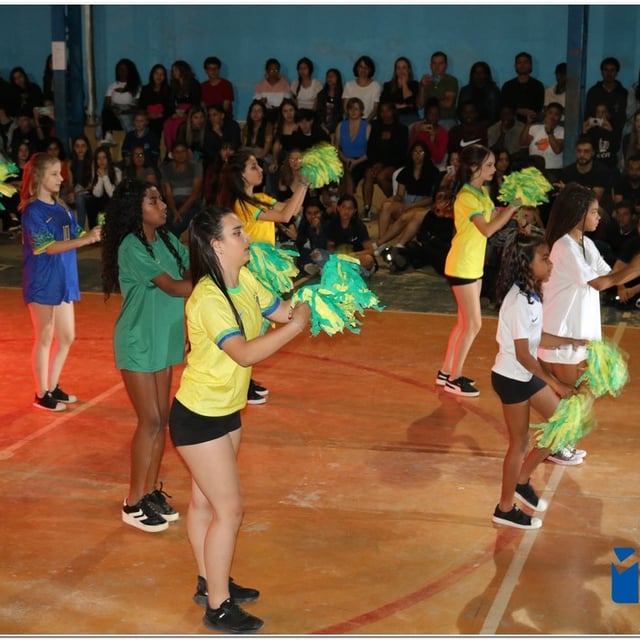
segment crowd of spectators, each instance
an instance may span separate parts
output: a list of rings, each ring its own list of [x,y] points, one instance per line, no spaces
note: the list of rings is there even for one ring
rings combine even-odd
[[[328,225],[336,199],[345,195],[358,196],[363,211],[355,214],[366,221],[381,214],[373,210],[376,190],[382,193],[385,210],[382,233],[398,216],[385,213],[403,211],[407,176],[399,179],[404,188],[397,194],[398,176],[409,171],[416,142],[424,152],[424,163],[437,169],[440,179],[432,181],[429,194],[421,194],[421,218],[434,209],[442,178],[451,173],[457,152],[476,141],[491,147],[500,166],[490,190],[498,206],[499,183],[509,171],[532,165],[543,171],[558,193],[570,181],[595,189],[601,206],[602,222],[593,237],[610,263],[629,256],[624,241],[635,239],[640,205],[640,80],[627,89],[616,79],[621,67],[616,58],[605,58],[600,65],[602,79],[588,89],[584,106],[584,122],[574,150],[564,152],[567,64],[556,65],[554,83],[547,88],[533,76],[532,55],[523,51],[514,56],[515,76],[499,87],[492,77],[490,65],[480,60],[471,66],[466,84],[448,73],[447,53],[438,50],[431,55],[428,72],[416,74],[406,56],[396,59],[389,80],[383,81],[371,56],[362,55],[354,62],[348,79],[337,68],[328,69],[322,82],[314,76],[314,63],[306,56],[297,61],[295,79],[286,79],[276,58],[267,59],[246,114],[236,114],[234,84],[220,75],[222,60],[212,55],[203,61],[204,80],[200,81],[188,61],[176,60],[169,69],[155,63],[144,83],[134,61],[124,58],[116,62],[113,82],[105,90],[95,150],[84,136],[71,141],[68,160],[63,143],[55,139],[55,110],[50,57],[46,61],[41,89],[19,66],[11,70],[8,81],[0,78],[0,159],[15,162],[19,170],[34,151],[56,148],[66,170],[64,195],[82,223],[94,220],[123,174],[159,185],[169,205],[170,226],[178,235],[184,231],[193,212],[204,203],[215,203],[226,161],[240,147],[250,148],[264,170],[263,191],[279,199],[290,192],[296,174],[292,167],[304,151],[321,141],[334,144],[344,167],[344,177],[334,194],[310,193]],[[16,202],[9,201],[3,213],[4,230],[20,228]],[[280,241],[295,242],[295,234],[308,223],[301,210],[294,227],[282,232]],[[538,212],[544,225],[549,206]],[[118,145],[114,131],[125,134]],[[112,164],[111,155],[122,159]],[[625,206],[632,219],[624,217]]]

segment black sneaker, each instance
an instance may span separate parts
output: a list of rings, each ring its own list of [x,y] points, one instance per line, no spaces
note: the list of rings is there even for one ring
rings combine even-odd
[[[436,378],[436,385],[441,386],[445,386],[446,384],[449,379],[450,374],[446,373],[441,370],[438,370]]]
[[[479,390],[466,378],[461,376],[453,380],[447,380],[444,386],[445,391],[453,394],[465,397],[475,397],[479,396]]]
[[[136,505],[129,506],[125,499],[122,509],[122,518],[123,522],[144,531],[151,532],[158,532],[166,530],[169,525],[166,519],[158,513],[153,508],[146,498],[142,498]]]
[[[250,387],[253,387],[253,390],[259,395],[265,397],[269,395],[269,391],[268,389],[257,382],[255,380],[251,379],[250,383]]]
[[[163,490],[163,484],[161,483],[160,488],[146,495],[145,498],[153,509],[170,523],[179,519],[179,513],[167,502],[166,498],[171,498],[173,497]]]
[[[203,617],[203,624],[209,628],[220,631],[239,634],[256,632],[263,627],[264,621],[246,612],[229,598],[222,603],[218,609],[212,609],[207,605],[205,614]]]
[[[235,583],[231,576],[229,579],[229,591],[231,599],[237,604],[244,604],[254,602],[259,598],[260,593],[257,589],[243,587]],[[198,575],[197,582],[197,590],[192,599],[199,605],[204,606],[208,604],[207,597],[208,595],[206,579]]]
[[[504,512],[500,510],[499,505],[497,505],[491,520],[496,524],[504,525],[522,529],[536,529],[541,527],[542,522],[539,518],[530,516],[521,511],[518,507],[514,505],[510,512]]]
[[[57,412],[63,411],[67,408],[63,403],[58,401],[53,397],[51,392],[47,391],[42,397],[39,397],[36,392],[33,404],[35,408],[47,410]]]
[[[52,397],[57,401],[67,404],[68,403],[77,403],[77,397],[73,395],[68,394],[62,390],[58,384],[55,388],[51,393]]]
[[[247,404],[255,405],[266,404],[266,397],[258,393],[255,389],[251,383],[248,390]]]
[[[526,484],[517,484],[516,486],[515,495],[527,506],[532,509],[539,511],[546,511],[548,507],[548,502],[544,499],[538,497],[535,491],[528,481]]]

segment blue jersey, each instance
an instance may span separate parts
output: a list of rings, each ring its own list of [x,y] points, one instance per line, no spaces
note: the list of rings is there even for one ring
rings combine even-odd
[[[23,269],[22,276],[24,300],[27,304],[33,302],[48,305],[57,305],[63,302],[77,301],[80,297],[76,250],[71,250],[52,255],[46,254],[46,250],[53,242],[78,238],[84,233],[71,212],[60,204],[48,204],[40,200],[36,200],[26,206],[22,214]]]

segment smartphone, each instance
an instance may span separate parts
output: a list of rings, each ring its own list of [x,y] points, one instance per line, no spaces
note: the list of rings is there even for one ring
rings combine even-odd
[[[49,107],[39,107],[38,110],[39,115],[43,115],[50,116],[51,114],[51,108]]]
[[[454,166],[452,165],[448,165],[446,168],[446,174],[448,175],[452,175],[454,174],[456,170]]]

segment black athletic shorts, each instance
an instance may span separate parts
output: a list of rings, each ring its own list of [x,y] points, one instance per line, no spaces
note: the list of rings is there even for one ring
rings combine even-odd
[[[450,287],[456,286],[465,285],[473,283],[481,278],[475,278],[471,279],[455,277],[446,275],[444,275]]]
[[[241,427],[240,410],[225,416],[204,416],[194,413],[174,398],[169,417],[169,429],[172,440],[175,446],[182,446],[198,444],[219,438]]]
[[[534,375],[528,382],[518,381],[501,375],[492,371],[491,374],[491,380],[493,388],[500,398],[502,404],[516,404],[527,400],[540,390],[546,386],[546,382]]]

